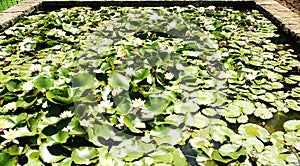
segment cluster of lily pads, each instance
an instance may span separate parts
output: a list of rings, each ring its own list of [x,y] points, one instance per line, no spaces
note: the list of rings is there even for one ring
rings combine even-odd
[[[186,7],[103,7],[98,10],[80,7],[27,16],[11,27],[0,32],[0,56],[1,62],[0,83],[0,163],[7,165],[144,165],[218,165],[222,164],[235,165],[297,165],[300,161],[300,129],[299,110],[300,80],[298,55],[288,43],[274,43],[275,39],[280,39],[275,26],[256,10],[242,11],[230,8],[188,6]],[[273,123],[281,124],[278,129],[274,127]]]

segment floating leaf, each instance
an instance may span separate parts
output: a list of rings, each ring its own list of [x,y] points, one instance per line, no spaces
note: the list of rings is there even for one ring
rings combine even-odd
[[[149,76],[150,72],[150,70],[146,68],[145,69],[141,69],[135,72],[133,76],[135,82],[137,83],[143,80]]]
[[[40,156],[43,161],[47,163],[55,163],[65,158],[65,156],[61,155],[58,156],[54,155],[53,155],[49,152],[48,147],[46,144],[43,144],[39,146],[39,150]]]
[[[300,120],[288,120],[290,121],[286,121],[284,124],[284,126],[283,126],[286,131],[300,130]]]
[[[127,77],[117,72],[113,72],[108,79],[109,86],[110,84],[112,88],[115,89],[119,88],[119,87],[123,89],[128,90],[130,85],[129,82],[130,84],[130,79]]]
[[[260,126],[255,124],[252,124],[248,123],[250,124],[245,124],[241,125],[238,129],[238,133],[244,136],[245,137],[253,137],[258,138],[264,142],[267,142],[269,140],[270,136],[269,132],[267,130]]]
[[[97,148],[89,147],[80,147],[72,151],[71,157],[75,164],[83,164],[87,165],[93,163],[92,159],[96,157],[97,157],[98,153],[96,149]]]
[[[39,89],[44,89],[42,88],[47,89],[48,89],[54,85],[53,80],[50,79],[50,78],[42,76],[39,76],[34,82],[34,86]]]
[[[291,99],[287,99],[286,101],[287,107],[292,109],[296,111],[300,111],[300,106],[299,106],[297,101]]]

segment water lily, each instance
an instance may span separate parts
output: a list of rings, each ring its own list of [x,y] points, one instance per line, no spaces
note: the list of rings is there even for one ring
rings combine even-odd
[[[176,7],[176,11],[179,13],[183,11],[185,10],[180,7]]]
[[[217,8],[214,6],[208,6],[207,9],[210,10],[215,10]]]
[[[143,108],[145,103],[145,100],[143,100],[140,98],[138,99],[136,99],[132,101],[132,106],[137,109]]]
[[[119,122],[120,123],[115,126],[120,129],[125,126],[126,126],[124,119],[124,115],[120,115],[120,117],[117,117],[117,118]]]
[[[157,68],[156,71],[157,72],[161,73],[162,71],[162,69],[161,68]]]
[[[107,100],[102,100],[99,105],[101,108],[107,109],[111,109],[113,105],[113,103]]]
[[[172,80],[174,76],[174,74],[170,72],[168,72],[164,74],[165,78],[168,80]]]
[[[256,19],[251,16],[247,16],[247,19],[251,21],[250,22],[254,23],[255,21],[256,23]]]
[[[272,81],[276,81],[277,80],[277,76],[276,73],[269,71],[267,73],[268,80]]]
[[[251,81],[255,79],[257,77],[253,74],[247,74],[245,77],[247,78],[245,79]]]
[[[58,29],[60,30],[57,30],[57,35],[56,33],[55,37],[65,37],[66,36],[66,32],[62,30]]]
[[[68,132],[72,131],[74,127],[72,126],[69,126],[65,127],[61,130],[67,132]]]
[[[48,104],[46,100],[42,105],[42,108],[47,108],[48,106]]]
[[[7,127],[8,129],[7,124],[7,120],[1,119],[0,122],[0,131],[5,130]]]
[[[34,86],[32,82],[33,81],[29,81],[25,83],[22,85],[22,90],[25,92],[27,92],[33,89]]]
[[[204,7],[200,7],[199,10],[200,13],[204,13],[205,12],[205,8]]]
[[[249,31],[253,31],[254,30],[254,26],[250,26],[248,27]]]
[[[146,80],[148,82],[146,83],[152,84],[152,77],[149,75]]]
[[[4,134],[0,136],[6,139],[6,140],[11,141],[17,144],[19,144],[19,141],[15,139],[18,137],[19,137],[19,133],[15,130],[17,129],[9,129],[8,131],[6,130],[2,131],[4,132]]]
[[[239,38],[244,41],[248,40],[248,37],[243,36],[241,37]]]
[[[116,89],[112,90],[112,96],[114,96],[114,97],[119,95],[122,91],[123,90],[119,87]]]
[[[41,72],[41,65],[39,64],[33,64],[30,66],[30,70],[34,72]]]
[[[140,38],[136,38],[133,43],[135,47],[136,46],[139,46],[143,44],[141,39]]]
[[[26,43],[34,43],[34,40],[31,38],[26,38],[21,42]]]
[[[106,30],[110,31],[110,32],[114,31],[114,27],[112,25],[108,25],[106,28]]]
[[[64,118],[69,118],[73,117],[74,113],[73,115],[72,111],[65,111],[61,113],[60,116],[61,118],[66,119]]]
[[[89,122],[85,119],[81,120],[79,122],[81,126],[85,127],[89,127]]]
[[[121,59],[125,59],[124,58],[127,54],[126,50],[121,48],[119,48],[117,52],[116,58],[117,57]]]
[[[167,26],[167,31],[171,30],[172,29],[176,29],[177,23],[174,21],[170,22]]]
[[[6,103],[5,108],[10,111],[11,111],[16,109],[17,107],[16,106],[16,102],[12,102],[7,104]]]
[[[228,57],[229,55],[229,53],[228,52],[224,52],[220,55],[223,57]]]
[[[126,75],[131,76],[134,74],[134,69],[131,67],[127,68],[126,67],[125,73],[126,71]]]
[[[93,72],[96,73],[104,73],[103,70],[99,69],[94,69]]]

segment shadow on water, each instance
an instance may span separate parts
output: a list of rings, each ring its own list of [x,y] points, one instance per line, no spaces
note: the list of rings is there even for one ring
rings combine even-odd
[[[197,152],[193,150],[192,146],[190,144],[186,144],[184,145],[180,145],[178,146],[183,153],[186,158],[188,163],[192,166],[198,166],[196,159],[197,153]]]

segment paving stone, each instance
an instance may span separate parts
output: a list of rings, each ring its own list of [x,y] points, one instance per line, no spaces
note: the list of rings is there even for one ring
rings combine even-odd
[[[24,16],[25,15],[21,12],[16,12],[14,13],[0,13],[0,17],[1,19],[0,23],[0,27],[3,29],[8,27],[16,23],[20,18]]]

